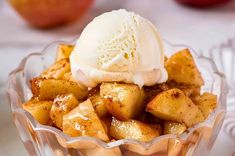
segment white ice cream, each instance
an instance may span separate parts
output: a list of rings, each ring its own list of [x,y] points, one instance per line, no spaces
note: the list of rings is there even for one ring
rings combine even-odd
[[[146,19],[140,16],[122,9],[115,11],[105,13],[97,17],[86,26],[77,42],[73,52],[70,57],[72,76],[73,74],[74,79],[88,87],[93,87],[102,82],[109,82],[113,81],[138,84],[141,88],[144,84],[148,86],[167,81],[167,73],[164,67],[164,54],[162,42],[159,34],[153,24]]]

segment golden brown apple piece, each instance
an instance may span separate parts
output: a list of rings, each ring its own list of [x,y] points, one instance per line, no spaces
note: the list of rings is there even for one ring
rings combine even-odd
[[[58,61],[54,64],[48,68],[44,71],[42,73],[40,76],[40,77],[48,79],[52,78],[53,79],[61,79],[64,75],[66,73],[70,71],[70,66],[69,59],[67,58],[63,59],[62,59]]]
[[[201,89],[200,87],[190,87],[188,88],[184,88],[180,89],[184,92],[184,94],[190,98],[194,103],[196,99],[199,98]]]
[[[182,85],[201,86],[205,83],[204,82],[200,73],[189,50],[187,49],[185,49],[178,52],[173,55],[165,62],[165,66],[168,73],[168,81],[177,83],[178,84]]]
[[[186,85],[182,85],[174,83],[168,83],[169,87],[172,88],[177,88],[183,91],[186,96],[190,98],[193,102],[197,101],[198,97],[199,98],[201,90],[201,87],[197,86]]]
[[[102,83],[100,87],[100,94],[103,99],[104,102],[106,107],[111,114],[115,117],[121,120],[127,120],[135,117],[143,111],[144,106],[143,102],[144,98],[144,93],[143,89],[140,89],[137,85],[131,84],[111,83]]]
[[[79,100],[80,100],[84,99],[87,95],[88,91],[87,88],[84,88],[79,85],[75,82],[68,81],[66,80],[48,79],[39,78],[35,78],[31,80],[31,87],[33,95],[41,100],[52,100],[58,95],[62,94],[73,93],[75,97]]]
[[[100,91],[99,86],[94,88],[93,88],[89,91],[88,96],[88,97],[91,101],[94,108],[98,116],[101,117],[105,116],[109,114],[104,102],[103,98],[100,95]]]
[[[102,123],[95,111],[90,100],[89,99],[81,103],[75,108],[67,114],[63,116],[63,132],[73,137],[80,136],[87,136],[99,138],[105,141],[109,141],[109,139],[104,128]]]
[[[164,123],[164,134],[174,134],[179,135],[183,133],[187,128],[185,124],[181,123],[166,121]]]
[[[201,95],[196,103],[199,108],[202,112],[205,118],[207,118],[212,111],[216,108],[217,102],[217,96],[213,94],[206,92]]]
[[[64,44],[60,44],[58,47],[56,59],[56,61],[58,61],[62,59],[66,59],[67,58],[68,59],[74,48],[74,45]]]
[[[108,115],[108,111],[103,100],[100,96],[98,92],[97,94],[96,94],[89,98],[91,101],[95,110],[96,111],[98,116],[101,117]]]
[[[78,106],[79,102],[78,101],[74,95],[70,93],[62,95],[57,95],[54,100],[50,112],[50,117],[52,121],[58,128],[62,129],[63,116],[69,112],[74,108]]]
[[[134,139],[139,141],[143,141],[145,142],[150,141],[156,137],[159,136],[159,133],[157,129],[152,126],[145,123],[139,122],[141,121],[133,120],[121,121],[114,118],[113,117],[111,124],[110,130],[110,134],[113,138],[118,139]]]
[[[184,123],[189,127],[190,127],[204,120],[203,114],[202,113],[200,109],[186,96],[185,96],[184,92],[179,89],[174,88],[163,92],[159,94],[147,105],[146,110],[148,112],[159,118],[164,120],[175,121],[180,123]]]
[[[23,109],[24,109],[30,113],[38,122],[45,125],[50,123],[50,121],[49,112],[52,106],[53,102],[54,101],[40,101],[36,98],[34,99],[32,99],[28,101],[22,105]]]

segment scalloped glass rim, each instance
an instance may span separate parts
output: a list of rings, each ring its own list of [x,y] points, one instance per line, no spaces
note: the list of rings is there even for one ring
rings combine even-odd
[[[62,43],[67,44],[74,44],[74,41],[70,42],[62,41],[57,41],[50,44],[43,49],[41,53],[32,53],[25,57],[21,62],[17,68],[9,74],[7,89],[10,101],[12,113],[18,113],[23,114],[27,117],[30,122],[31,126],[34,131],[46,131],[54,133],[57,136],[59,136],[66,141],[66,144],[71,144],[71,143],[84,140],[93,142],[105,148],[111,148],[126,144],[136,144],[140,145],[144,148],[148,148],[157,142],[163,139],[173,138],[174,139],[176,138],[182,140],[186,139],[191,133],[200,128],[206,126],[212,127],[215,120],[218,115],[226,112],[226,98],[228,91],[226,82],[224,74],[219,71],[216,66],[212,59],[203,56],[199,56],[193,49],[188,46],[181,44],[172,44],[168,41],[164,40],[164,46],[168,46],[175,49],[189,48],[193,55],[195,59],[202,59],[208,62],[212,69],[213,69],[213,73],[219,77],[221,85],[220,87],[221,93],[218,97],[218,103],[221,108],[217,107],[213,113],[211,113],[209,117],[203,122],[198,124],[193,127],[189,128],[187,132],[185,132],[179,136],[170,134],[168,135],[163,135],[155,138],[151,141],[147,142],[141,142],[136,140],[130,139],[125,139],[119,140],[112,142],[107,143],[97,138],[80,136],[81,137],[71,137],[65,134],[60,130],[51,126],[43,125],[39,123],[33,118],[31,114],[26,111],[13,100],[14,99],[19,100],[19,95],[16,90],[16,74],[20,72],[23,74],[23,72],[26,62],[33,56],[37,55],[42,56],[43,61],[43,56],[47,54],[46,50],[51,46],[57,45]]]

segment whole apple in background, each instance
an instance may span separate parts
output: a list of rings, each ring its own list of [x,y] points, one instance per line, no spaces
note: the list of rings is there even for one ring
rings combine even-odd
[[[208,7],[217,5],[222,4],[224,4],[232,0],[175,0],[177,1],[184,4],[196,7]]]
[[[51,27],[58,26],[72,22],[78,19],[88,10],[91,5],[93,1],[94,0],[8,0],[9,2],[22,17],[32,25],[38,27],[43,28],[47,28]]]

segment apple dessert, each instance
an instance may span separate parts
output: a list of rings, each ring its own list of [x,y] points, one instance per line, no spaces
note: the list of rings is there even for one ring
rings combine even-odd
[[[177,51],[170,57],[166,57],[164,53],[162,41],[154,26],[147,20],[133,13],[122,10],[116,10],[97,17],[86,27],[75,45],[60,44],[58,47],[57,55],[53,64],[42,72],[38,77],[34,78],[30,81],[33,97],[21,106],[27,111],[41,124],[56,127],[71,137],[86,136],[98,138],[106,142],[113,140],[126,139],[134,139],[140,141],[147,142],[161,135],[172,134],[179,135],[185,132],[189,128],[205,120],[216,107],[217,103],[217,97],[210,92],[201,93],[201,88],[204,82],[189,49],[184,49]]]

